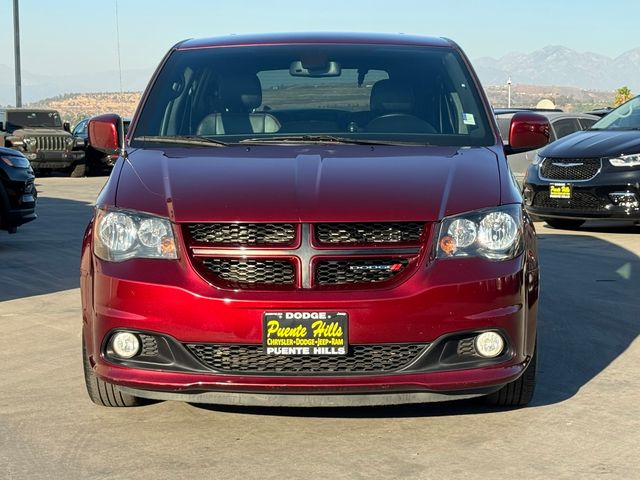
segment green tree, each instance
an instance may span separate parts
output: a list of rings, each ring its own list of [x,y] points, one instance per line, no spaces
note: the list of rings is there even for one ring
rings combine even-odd
[[[633,95],[630,90],[627,86],[622,86],[615,91],[614,106],[616,107],[627,101],[632,98]]]

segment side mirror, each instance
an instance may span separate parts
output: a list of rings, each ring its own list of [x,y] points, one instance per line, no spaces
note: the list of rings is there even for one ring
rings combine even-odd
[[[504,147],[507,155],[523,152],[540,148],[549,143],[550,127],[549,122],[545,117],[535,113],[529,112],[517,112],[512,117],[509,129],[508,143]]]
[[[63,121],[63,130],[70,133],[71,129],[70,128],[70,123],[65,121],[64,123]]]
[[[90,119],[88,126],[88,144],[95,149],[100,151],[108,155],[116,154],[120,152],[123,138],[123,129],[121,117],[115,114],[105,114]]]

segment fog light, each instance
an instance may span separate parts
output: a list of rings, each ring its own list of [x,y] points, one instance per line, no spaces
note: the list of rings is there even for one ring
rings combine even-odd
[[[635,193],[631,192],[611,192],[609,196],[613,204],[617,206],[622,206],[626,208],[638,208],[639,204],[638,198]]]
[[[128,332],[118,332],[113,337],[111,343],[114,353],[121,358],[131,358],[139,352],[140,348],[140,343],[137,336]]]
[[[30,153],[25,156],[30,160],[35,160],[37,158],[37,154],[33,153]]]
[[[476,351],[482,356],[488,358],[496,357],[502,353],[504,348],[504,341],[501,335],[495,332],[484,332],[477,336],[475,342]]]

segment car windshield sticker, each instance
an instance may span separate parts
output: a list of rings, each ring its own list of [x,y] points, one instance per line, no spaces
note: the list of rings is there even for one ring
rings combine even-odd
[[[473,114],[467,113],[462,113],[462,115],[463,123],[466,125],[471,125],[475,126],[476,124]]]

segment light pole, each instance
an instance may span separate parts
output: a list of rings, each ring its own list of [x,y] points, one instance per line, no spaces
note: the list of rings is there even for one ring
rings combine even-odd
[[[509,75],[507,82],[508,92],[508,108],[511,108],[511,87],[512,83],[511,78]]]
[[[115,6],[116,28],[117,52],[118,65],[119,75],[119,79],[120,93],[122,94],[123,90],[122,83],[122,74],[121,61],[120,46],[119,23],[118,4],[118,0],[115,0]]]
[[[14,48],[15,70],[16,103],[16,107],[18,108],[22,107],[21,76],[20,46],[19,21],[19,0],[14,0],[13,3],[14,25]]]

